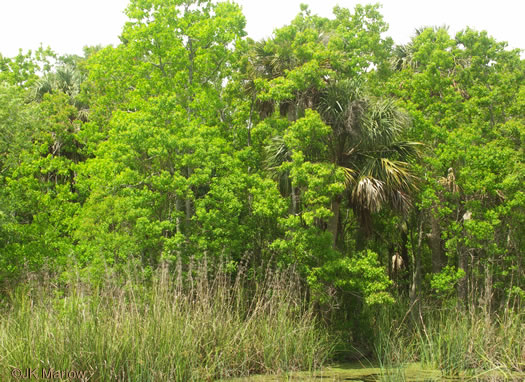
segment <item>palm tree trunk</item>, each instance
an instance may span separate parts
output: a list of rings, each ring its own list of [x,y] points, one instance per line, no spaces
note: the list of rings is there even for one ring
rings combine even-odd
[[[371,214],[369,210],[364,209],[355,213],[358,214],[360,223],[356,240],[356,248],[359,252],[366,249],[366,244],[372,232],[372,218]]]

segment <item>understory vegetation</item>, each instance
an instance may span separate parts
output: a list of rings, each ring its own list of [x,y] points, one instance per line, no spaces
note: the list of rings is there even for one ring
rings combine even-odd
[[[65,285],[58,285],[51,279],[39,280],[29,279],[10,293],[0,321],[0,348],[9,349],[0,360],[0,367],[7,378],[14,364],[34,369],[76,370],[86,371],[91,380],[176,381],[198,381],[247,375],[318,369],[332,354],[337,339],[316,319],[313,309],[306,302],[303,288],[297,274],[293,270],[270,272],[258,283],[249,282],[250,275],[239,273],[233,281],[225,269],[218,269],[213,272],[203,263],[196,268],[194,277],[185,280],[180,267],[174,279],[165,267],[149,275],[133,266],[118,274],[110,270],[96,282],[88,283],[76,277]]]
[[[421,27],[406,45],[395,44],[377,5],[358,5],[352,10],[335,6],[332,18],[318,17],[304,4],[291,22],[259,42],[246,35],[243,11],[236,3],[201,0],[131,0],[125,12],[128,17],[117,46],[84,47],[84,55],[58,55],[47,47],[0,59],[0,368],[9,376],[13,369],[42,368],[89,371],[95,380],[165,381],[206,380],[317,369],[329,363],[363,359],[381,364],[384,380],[404,380],[403,366],[415,362],[441,370],[443,375],[481,377],[497,370],[506,379],[525,370],[525,186],[525,63],[519,50],[511,50],[485,32],[467,28],[452,36],[446,27]]]

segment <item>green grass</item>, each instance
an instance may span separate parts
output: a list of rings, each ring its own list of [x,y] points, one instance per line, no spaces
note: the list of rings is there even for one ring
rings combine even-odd
[[[475,374],[491,371],[500,371],[505,374],[514,371],[525,371],[525,315],[511,311],[494,314],[489,317],[483,312],[462,313],[457,311],[444,311],[438,313],[423,326],[419,332],[419,345],[424,356],[423,361],[437,366],[447,375],[455,375],[462,371],[470,371]]]
[[[267,271],[263,277],[241,271],[234,280],[220,263],[213,271],[203,260],[198,268],[190,266],[183,271],[180,265],[170,270],[166,266],[152,273],[139,267],[117,272],[111,268],[92,280],[76,275],[63,280],[30,278],[11,291],[0,308],[0,380],[9,380],[13,369],[45,369],[87,371],[94,381],[200,381],[246,377],[254,374],[304,378],[333,359],[337,341],[317,319],[298,275],[292,271],[281,272]],[[432,309],[428,306],[422,308],[421,315],[402,302],[388,307],[382,307],[373,315],[375,360],[368,363],[379,367],[367,373],[383,381],[412,381],[415,373],[427,376],[440,369],[441,376],[472,379],[517,380],[525,375],[525,315],[516,309],[488,315],[482,310],[468,313],[451,308]],[[328,374],[336,380],[349,373],[357,374],[358,370],[332,371]],[[414,364],[426,370],[414,369]]]
[[[88,371],[96,381],[124,380],[129,381],[199,381],[255,374],[271,374],[297,370],[313,370],[319,368],[332,354],[335,340],[318,323],[311,309],[307,307],[298,278],[293,272],[268,273],[263,281],[257,284],[248,282],[246,277],[239,277],[235,280],[219,269],[211,279],[205,265],[190,273],[192,277],[183,277],[180,268],[170,273],[166,268],[154,273],[150,279],[140,276],[142,272],[130,271],[123,281],[115,281],[114,275],[109,274],[98,283],[88,283],[78,280],[59,287],[51,281],[28,281],[11,293],[7,306],[3,308],[0,320],[0,368],[8,377],[13,368],[47,368]]]
[[[475,310],[468,313],[452,308],[433,309],[426,307],[423,313],[414,315],[407,307],[399,305],[380,315],[377,324],[377,332],[375,342],[376,354],[384,374],[384,380],[403,380],[403,370],[405,365],[415,362],[440,370],[443,376],[463,376],[468,375],[472,378],[481,378],[487,375],[498,375],[502,378],[513,379],[513,375],[525,373],[525,315],[519,311],[508,310],[488,316],[483,310]]]

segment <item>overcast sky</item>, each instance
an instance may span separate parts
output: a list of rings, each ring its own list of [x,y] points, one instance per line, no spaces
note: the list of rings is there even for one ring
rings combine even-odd
[[[38,48],[40,43],[51,48],[60,54],[71,53],[81,54],[83,45],[117,44],[119,35],[126,18],[123,11],[129,0],[0,0],[0,52],[5,56],[12,56],[17,54],[19,47],[25,50]],[[499,41],[507,41],[510,47],[525,49],[525,30],[523,18],[525,14],[525,0],[382,0],[383,7],[381,11],[390,26],[389,33],[396,43],[406,43],[418,27],[432,25],[449,25],[451,34],[468,26],[480,30],[486,30]],[[271,35],[273,30],[290,22],[299,11],[299,3],[308,3],[312,12],[329,18],[335,4],[352,9],[356,3],[366,3],[371,1],[343,0],[237,0],[243,7],[247,22],[247,32],[252,38],[257,39]]]

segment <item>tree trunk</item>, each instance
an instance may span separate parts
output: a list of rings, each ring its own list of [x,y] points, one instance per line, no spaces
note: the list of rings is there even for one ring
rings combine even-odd
[[[443,266],[443,254],[441,246],[441,230],[438,213],[436,204],[434,205],[430,214],[431,224],[431,233],[429,237],[430,246],[432,254],[432,273],[439,273]]]
[[[401,288],[403,293],[410,292],[409,287],[410,289],[410,276],[409,271],[411,262],[408,253],[408,235],[405,229],[401,229],[401,243],[400,254],[402,261],[402,266],[399,270],[399,274],[401,281]]]
[[[356,249],[359,251],[366,249],[366,244],[372,233],[372,216],[369,210],[365,209],[359,211],[355,211],[356,216],[358,216],[359,220],[359,227],[358,234],[356,240]]]
[[[294,187],[292,184],[291,200],[292,204],[292,214],[295,215],[299,213],[299,191],[297,187]]]
[[[467,250],[464,248],[460,248],[460,252],[458,256],[458,268],[465,270],[465,276],[458,281],[458,297],[460,308],[464,308],[468,306],[467,296],[468,278],[468,267]]]
[[[420,297],[419,299],[421,288],[421,250],[423,235],[423,218],[419,224],[419,228],[417,245],[415,246],[416,250],[414,252],[414,245],[412,245],[412,265],[413,263],[412,272],[412,281],[411,286],[409,292],[409,297],[411,302],[412,310],[412,316],[415,321],[419,317],[420,305]]]
[[[190,197],[185,198],[185,213],[186,217],[185,218],[186,222],[186,226],[189,227],[192,215],[192,202]],[[188,180],[191,176],[193,172],[192,168],[188,166],[187,169],[187,178]]]
[[[328,225],[328,231],[332,233],[333,243],[333,248],[337,250],[337,245],[339,233],[340,208],[341,202],[341,197],[337,196],[332,202],[331,208],[333,215],[330,219]]]
[[[486,313],[486,317],[489,318],[491,315],[492,310],[493,292],[493,268],[492,270],[493,259],[489,258],[485,267],[485,280],[483,302]]]
[[[181,233],[180,216],[179,218],[178,213],[181,209],[180,204],[180,200],[177,196],[175,199],[175,214],[177,215],[175,221],[176,219],[176,234]]]

